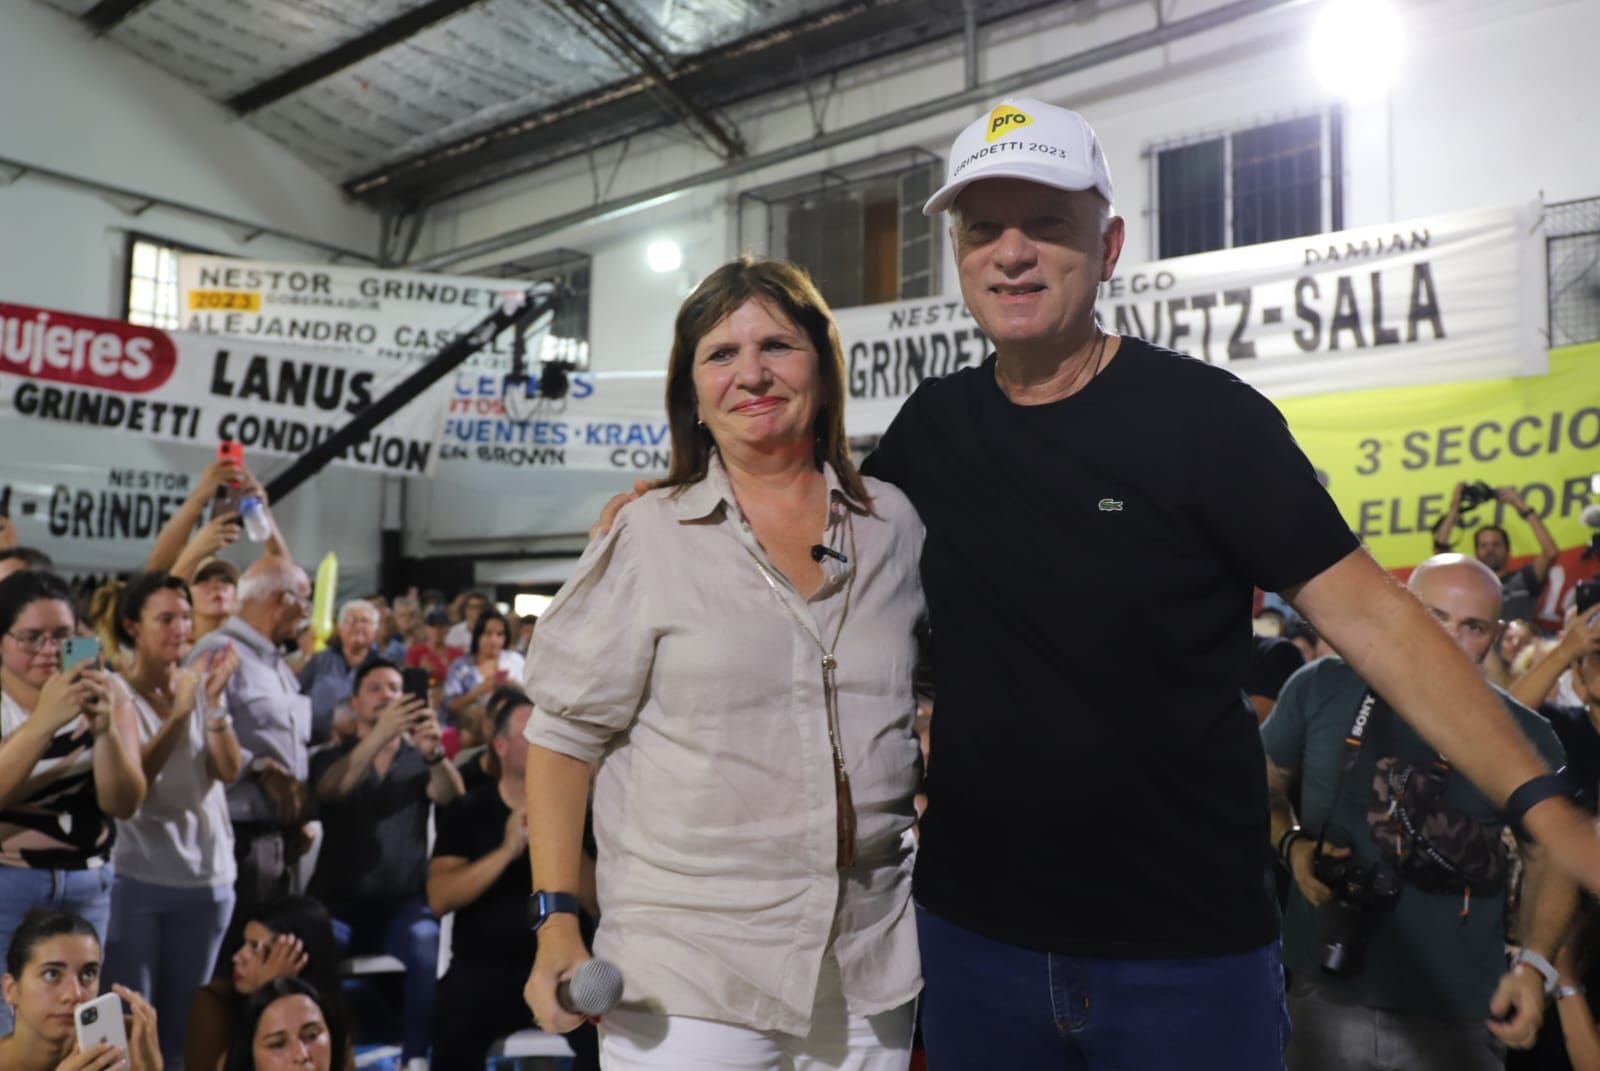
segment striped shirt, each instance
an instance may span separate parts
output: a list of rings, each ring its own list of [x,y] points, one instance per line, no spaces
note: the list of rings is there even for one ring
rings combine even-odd
[[[100,867],[108,861],[113,838],[113,826],[100,809],[95,787],[92,765],[94,740],[88,719],[81,715],[59,729],[11,802],[0,813],[0,866],[35,869],[78,870]],[[0,748],[30,715],[8,695],[0,695]]]

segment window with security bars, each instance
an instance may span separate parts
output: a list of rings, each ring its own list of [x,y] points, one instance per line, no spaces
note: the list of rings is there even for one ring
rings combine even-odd
[[[130,323],[169,330],[179,328],[182,318],[181,295],[178,277],[178,257],[185,253],[205,253],[210,251],[141,234],[129,234],[126,248],[127,273],[125,283],[124,318]]]
[[[830,305],[843,308],[932,295],[939,292],[938,230],[936,221],[922,215],[921,208],[942,180],[943,166],[939,158],[919,149],[911,149],[748,191],[740,195],[739,246],[786,259],[805,267]]]
[[[1544,208],[1547,258],[1548,324],[1551,347],[1569,345],[1600,340],[1600,196],[1578,200],[1548,204]]]
[[[1338,109],[1156,148],[1154,162],[1157,257],[1166,258],[1309,235],[1342,228],[1342,130]]]

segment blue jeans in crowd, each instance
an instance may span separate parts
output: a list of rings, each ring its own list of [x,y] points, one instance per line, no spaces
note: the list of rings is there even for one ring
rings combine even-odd
[[[110,919],[113,868],[109,863],[103,867],[81,870],[42,870],[0,866],[0,958],[9,948],[12,938],[30,909],[39,907],[68,912],[81,916],[91,924],[104,943]],[[9,1005],[0,1000],[0,1036],[11,1034],[14,1025],[13,1014]]]
[[[147,883],[118,874],[112,888],[110,935],[104,954],[103,992],[115,982],[138,992],[157,1009],[159,1042],[164,1064],[168,1069],[181,1067],[188,1013],[196,990],[208,982],[235,904],[235,892],[231,882],[220,886],[176,887]]]
[[[1290,1032],[1278,942],[1244,954],[1193,959],[1113,960],[1043,953],[995,941],[957,926],[918,906],[917,917],[924,979],[922,1028],[930,1071],[1175,1071],[1282,1071]]]
[[[405,964],[402,1060],[428,1056],[436,999],[439,926],[421,896],[388,902],[327,903],[336,939],[346,955],[387,954]]]

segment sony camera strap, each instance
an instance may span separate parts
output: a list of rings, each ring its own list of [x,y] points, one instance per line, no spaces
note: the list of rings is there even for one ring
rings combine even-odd
[[[1370,734],[1389,727],[1388,719],[1392,714],[1392,709],[1373,689],[1366,688],[1342,748],[1339,772],[1333,797],[1330,801],[1328,813],[1319,831],[1313,857],[1320,856],[1332,821],[1349,775],[1354,768]],[[1433,767],[1442,774],[1449,774],[1451,766],[1442,755],[1434,754]]]

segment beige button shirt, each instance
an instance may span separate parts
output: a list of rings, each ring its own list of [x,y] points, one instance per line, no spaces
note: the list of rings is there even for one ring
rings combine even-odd
[[[571,578],[541,618],[527,665],[528,690],[537,706],[525,733],[532,744],[600,764],[593,801],[602,919],[594,952],[618,965],[626,980],[625,1001],[633,1007],[801,1035],[808,1034],[821,963],[832,942],[850,1009],[870,1015],[907,1003],[921,988],[906,841],[921,767],[913,725],[914,628],[925,611],[917,572],[923,528],[908,500],[893,486],[867,479],[876,515],[850,514],[832,469],[826,471],[833,509],[826,540],[851,560],[823,559],[826,581],[808,601],[770,563],[742,521],[720,460],[714,455],[707,478],[674,496],[670,490],[652,491],[621,510],[609,535],[589,546]],[[842,748],[858,816],[858,865],[842,873],[836,867],[836,801],[818,638],[830,646],[845,613],[836,653]],[[751,556],[759,555],[777,581],[776,593]]]

